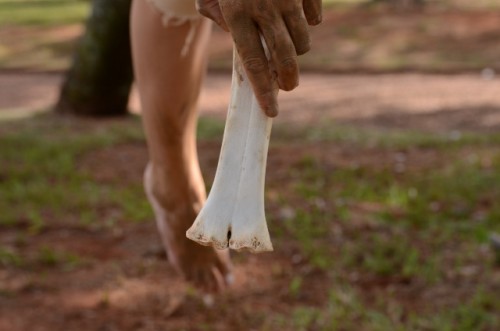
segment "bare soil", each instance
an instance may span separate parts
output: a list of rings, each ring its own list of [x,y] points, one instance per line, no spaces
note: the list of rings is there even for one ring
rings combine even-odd
[[[105,220],[88,226],[61,219],[53,219],[41,232],[23,239],[15,235],[21,230],[28,232],[29,224],[2,228],[0,235],[2,243],[18,247],[21,255],[37,261],[34,255],[47,244],[59,252],[70,252],[80,257],[79,265],[40,262],[19,268],[14,267],[0,268],[0,330],[18,331],[123,330],[259,330],[269,314],[288,316],[299,306],[320,307],[327,302],[328,294],[325,290],[335,282],[327,273],[308,264],[294,240],[286,236],[275,242],[276,253],[255,255],[243,253],[233,254],[236,280],[231,290],[215,298],[214,304],[207,304],[202,295],[189,288],[167,263],[153,221],[135,224],[123,220],[108,227]],[[481,256],[476,256],[473,267],[469,263],[463,274],[451,270],[446,282],[429,287],[414,279],[395,276],[377,276],[360,274],[352,270],[336,270],[339,276],[364,293],[362,298],[368,302],[382,298],[389,297],[405,310],[409,310],[416,314],[427,312],[431,304],[446,305],[468,297],[472,284],[479,281],[488,286],[494,280],[481,278],[483,260],[490,258],[484,250]],[[300,168],[305,158],[314,158],[322,168],[332,169],[351,166],[378,168],[393,167],[397,152],[388,150],[370,149],[358,154],[348,146],[331,143],[271,146],[267,183],[268,191],[286,193],[291,168]],[[145,144],[133,143],[102,149],[86,154],[79,160],[79,169],[91,175],[95,181],[112,183],[139,182],[148,157]],[[361,204],[353,207],[349,223],[332,222],[332,231],[338,233],[340,242],[331,242],[331,248],[339,259],[342,253],[341,242],[370,235],[371,231],[385,231],[369,215],[379,208],[376,204]],[[446,162],[437,150],[415,149],[406,154],[409,171],[422,171],[442,166]],[[220,148],[220,141],[202,141],[199,145],[201,164],[205,178],[213,178]],[[267,211],[277,221],[284,212],[271,192]],[[290,285],[297,276],[302,278],[301,292],[295,295]],[[306,203],[301,199],[292,202],[298,205]],[[422,247],[425,252],[426,242],[418,242]]]
[[[357,75],[337,74],[315,74],[306,72],[301,77],[301,85],[294,91],[280,94],[280,107],[282,112],[276,121],[316,125],[326,121],[361,125],[375,127],[443,132],[456,130],[495,131],[500,127],[500,78],[485,76],[480,73],[447,75],[408,73],[404,74]],[[49,109],[57,99],[59,86],[62,80],[61,74],[36,74],[4,72],[0,74],[0,117],[17,117]],[[230,75],[221,73],[210,73],[204,85],[200,105],[200,115],[224,119],[230,94]],[[141,112],[137,95],[134,90],[129,105],[133,112]]]

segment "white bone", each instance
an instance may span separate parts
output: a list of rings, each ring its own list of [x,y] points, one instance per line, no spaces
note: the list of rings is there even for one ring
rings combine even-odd
[[[206,203],[193,224],[186,234],[188,238],[204,245],[210,245],[218,249],[224,249],[229,248],[237,250],[247,249],[253,252],[273,251],[266,221],[264,209],[264,191],[267,154],[272,125],[272,119],[266,116],[256,100],[251,86],[236,51],[234,51],[231,97],[223,140],[220,158],[213,185]]]

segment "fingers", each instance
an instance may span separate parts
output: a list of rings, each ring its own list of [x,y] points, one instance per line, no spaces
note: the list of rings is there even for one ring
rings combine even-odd
[[[261,25],[261,31],[267,46],[270,52],[273,64],[277,74],[279,87],[283,90],[288,91],[293,90],[298,85],[299,73],[296,55],[296,51],[293,43],[284,23],[280,20],[276,20],[276,23],[272,30]]]
[[[260,106],[267,116],[272,117],[277,116],[278,112],[277,94],[274,90],[273,81],[266,56],[262,45],[259,32],[253,21],[249,19],[241,19],[228,22],[230,27],[234,42],[242,64],[246,72]]]
[[[226,288],[225,284],[219,279],[220,275],[216,274],[219,272],[215,272],[215,268],[210,269],[199,269],[193,270],[190,274],[186,276],[186,280],[192,284],[198,289],[205,293],[213,293],[213,294],[221,292]]]
[[[223,29],[229,33],[229,30],[222,14],[219,4],[219,0],[196,0],[196,7],[199,13],[204,16],[212,20]]]
[[[310,25],[318,25],[322,20],[322,0],[304,0],[303,3],[304,12],[306,17],[309,24]]]
[[[222,279],[222,283],[226,286],[231,286],[234,282],[234,276],[232,272],[232,265],[228,257],[228,256],[223,257],[219,256],[221,258],[216,261],[215,268],[214,272],[218,272]]]
[[[297,56],[308,52],[310,48],[310,40],[308,28],[308,24],[318,24],[321,20],[321,0],[264,0],[260,1],[238,0],[197,0],[200,11],[205,15],[217,21],[221,21],[222,16],[233,38],[236,48],[260,106],[268,116],[275,117],[278,113],[277,93],[270,66],[276,72],[278,84],[281,89],[288,91],[292,90],[298,85],[299,75]],[[271,62],[266,58],[260,37],[261,33],[271,54]]]
[[[306,53],[310,50],[310,41],[309,32],[307,27],[308,23],[305,18],[304,13],[301,7],[297,6],[294,10],[284,13],[283,18],[291,38],[295,47],[296,55],[302,55]]]

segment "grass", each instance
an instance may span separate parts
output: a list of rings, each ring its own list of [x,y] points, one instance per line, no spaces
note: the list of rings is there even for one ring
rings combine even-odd
[[[373,309],[364,304],[361,297],[362,295],[352,288],[338,285],[336,290],[332,290],[327,304],[323,309],[317,309],[306,306],[300,306],[295,309],[290,317],[275,316],[265,330],[281,329],[300,330],[323,330],[332,331],[343,330],[402,331],[408,330],[415,331],[433,330],[437,331],[476,330],[494,330],[494,326],[498,324],[498,318],[492,313],[485,313],[485,307],[498,308],[494,294],[480,291],[457,308],[450,308],[437,313],[431,313],[425,316],[418,316],[414,315],[404,316],[403,310],[394,302],[385,299],[386,304],[381,304],[377,309]]]
[[[23,265],[24,262],[21,256],[19,255],[11,249],[4,247],[0,247],[0,266],[5,267],[14,266],[18,267]]]
[[[292,138],[290,128],[277,125],[273,136],[270,158],[282,148],[297,148],[283,168],[268,170],[267,196],[268,218],[278,255],[293,251],[300,266],[284,282],[283,293],[289,302],[290,310],[245,317],[256,330],[315,330],[406,331],[492,331],[498,329],[500,321],[495,313],[500,309],[495,293],[494,276],[500,267],[488,244],[488,235],[500,231],[499,186],[491,184],[500,182],[500,141],[497,134],[465,133],[458,139],[446,135],[362,130],[352,127],[339,128],[334,125],[314,128],[297,128]],[[12,270],[71,270],[83,268],[88,258],[49,243],[33,245],[31,241],[59,228],[98,229],[103,233],[153,219],[139,180],[97,180],[81,167],[82,160],[90,154],[136,144],[145,149],[138,118],[98,122],[39,115],[30,119],[6,120],[0,123],[0,227],[3,233],[13,233],[17,239],[0,245],[0,266]],[[202,118],[198,132],[201,141],[218,141],[224,128],[220,121]],[[347,162],[326,156],[337,149],[356,150]],[[321,282],[323,293],[310,292]],[[103,160],[102,169],[114,166]],[[14,297],[15,291],[0,290]],[[308,301],[311,295],[318,296],[313,303]]]
[[[360,294],[361,288],[351,289],[347,295],[342,288],[333,287],[329,303],[317,308],[308,306],[296,308],[292,318],[277,318],[268,329],[320,330],[496,330],[500,321],[495,313],[498,309],[494,294],[494,272],[499,266],[492,249],[486,256],[481,252],[489,243],[489,234],[500,232],[499,211],[500,187],[492,183],[500,183],[500,142],[498,134],[427,134],[412,132],[358,130],[325,125],[317,128],[306,128],[302,131],[289,128],[276,128],[273,143],[279,145],[280,138],[286,140],[288,144],[303,144],[305,140],[324,146],[320,154],[306,151],[312,147],[304,147],[304,156],[289,167],[289,181],[277,190],[289,192],[278,200],[290,219],[284,223],[286,231],[282,231],[282,216],[278,213],[271,222],[280,237],[293,237],[309,265],[330,275],[335,283],[352,284],[351,274],[355,275],[366,293]],[[468,288],[466,301],[443,304],[429,302],[420,307],[400,306],[397,289],[385,300],[383,284],[419,289],[425,292],[437,291],[448,283],[451,291],[462,287],[458,274],[477,269],[474,288]],[[340,165],[323,157],[334,145],[341,149],[356,150],[351,156],[353,165]],[[297,297],[300,290],[307,287],[307,277],[294,277],[289,286],[292,297]],[[371,284],[368,291],[376,291],[382,302],[375,304],[369,301],[365,283]],[[437,159],[430,163],[422,162],[430,151],[436,152]],[[371,154],[370,160],[360,164],[359,156]],[[388,157],[395,158],[391,165],[384,161]],[[412,299],[417,306],[419,294],[415,294]]]
[[[85,19],[88,14],[90,1],[80,0],[0,0],[0,26],[34,26],[43,27],[69,24],[80,23]]]
[[[74,128],[71,121],[57,124],[57,130],[54,131],[55,122],[49,119],[36,121],[34,128],[30,123],[20,129],[3,136],[0,144],[2,168],[0,172],[0,208],[4,210],[0,221],[0,225],[11,225],[21,222],[29,223],[29,232],[35,233],[40,231],[49,219],[56,217],[71,218],[84,223],[99,216],[107,217],[106,213],[98,216],[96,211],[83,208],[88,205],[95,205],[104,210],[116,208],[123,211],[123,215],[119,214],[112,217],[125,217],[137,222],[150,217],[149,209],[142,194],[138,192],[140,184],[113,188],[111,185],[102,185],[91,181],[88,175],[75,170],[78,157],[87,151],[122,142],[135,141],[142,138],[139,127],[132,129],[129,124],[125,127],[120,124],[106,129],[106,131],[94,131],[94,135],[84,135],[72,132]],[[74,210],[83,210],[75,216]],[[14,209],[8,206],[20,206]]]
[[[468,134],[458,141],[435,134],[424,135],[399,132],[372,132],[344,128],[344,133],[334,126],[329,129],[335,135],[329,136],[327,127],[302,132],[304,138],[314,134],[314,143],[334,142],[347,145],[352,149],[357,149],[359,154],[375,152],[369,164],[350,166],[340,166],[319,162],[320,155],[305,155],[289,172],[298,178],[290,184],[290,189],[306,203],[301,209],[295,208],[292,221],[286,223],[289,233],[299,241],[302,251],[309,257],[311,264],[327,271],[340,262],[332,256],[342,255],[341,264],[378,277],[400,277],[404,279],[420,278],[425,282],[431,283],[442,280],[444,274],[442,257],[438,254],[429,254],[447,245],[457,250],[457,255],[466,258],[469,250],[477,251],[481,245],[488,244],[489,233],[500,232],[499,212],[500,206],[495,202],[500,196],[500,187],[491,184],[500,182],[500,144],[497,134]],[[337,219],[342,221],[350,239],[340,247],[324,250],[332,240],[331,223]],[[419,164],[418,153],[437,151],[440,155],[432,164]],[[397,155],[393,164],[376,161],[384,155]],[[317,201],[318,197],[337,204],[325,204],[318,208]],[[403,162],[405,154],[417,153],[415,158]],[[290,208],[294,204],[284,199],[283,207]],[[356,232],[357,226],[366,227],[364,231]],[[280,132],[289,140],[286,132]]]
[[[455,297],[452,303],[419,303],[419,293],[412,297],[417,307],[400,306],[398,293],[382,294],[384,286],[371,285],[370,291],[377,291],[382,301],[375,304],[370,302],[360,288],[349,289],[333,286],[329,302],[320,307],[297,307],[289,316],[273,316],[264,329],[323,330],[495,330],[500,322],[494,312],[498,309],[494,294],[494,272],[499,266],[492,249],[485,255],[483,249],[489,245],[489,234],[500,232],[499,211],[500,186],[491,184],[500,182],[500,136],[496,134],[457,132],[438,134],[402,131],[362,130],[330,124],[314,128],[276,127],[273,134],[272,147],[277,148],[293,145],[304,145],[302,157],[288,166],[288,179],[285,183],[268,179],[269,200],[277,190],[282,194],[275,199],[283,212],[272,214],[270,222],[274,234],[284,241],[294,240],[309,266],[330,275],[334,283],[353,284],[349,274],[356,274],[361,284],[391,284],[430,293],[449,286],[450,297],[457,288],[467,291],[467,298],[462,303]],[[351,155],[353,165],[340,165],[323,157],[334,147],[357,151]],[[289,297],[299,300],[308,287],[308,275],[295,276],[289,281]],[[473,282],[478,285],[471,288],[457,280],[459,273],[477,269]],[[316,144],[324,146],[320,153],[307,152]],[[364,154],[372,155],[369,162],[357,163]],[[437,157],[433,162],[425,162],[428,153],[434,153]],[[388,158],[393,159],[392,164],[384,161]],[[390,300],[383,302],[388,294]]]
[[[34,264],[38,264],[42,266],[53,268],[62,266],[63,270],[69,271],[73,269],[82,264],[81,258],[77,255],[64,251],[60,251],[53,248],[49,246],[41,246],[35,258]]]
[[[59,70],[67,68],[71,60],[71,55],[77,38],[80,34],[82,24],[89,13],[90,1],[80,0],[0,0],[0,68],[10,68],[40,70]]]

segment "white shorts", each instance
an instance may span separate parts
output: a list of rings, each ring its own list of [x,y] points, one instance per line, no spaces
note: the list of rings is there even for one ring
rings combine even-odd
[[[154,6],[157,9],[162,13],[163,19],[164,24],[173,23],[181,24],[187,22],[185,21],[196,19],[200,17],[200,14],[196,11],[195,0],[149,0]]]
[[[148,0],[148,2],[160,12],[162,16],[162,22],[164,26],[179,26],[185,24],[190,24],[190,29],[186,37],[184,45],[181,51],[181,56],[185,56],[189,52],[191,44],[195,36],[196,28],[200,18],[202,17],[196,10],[195,0]]]

